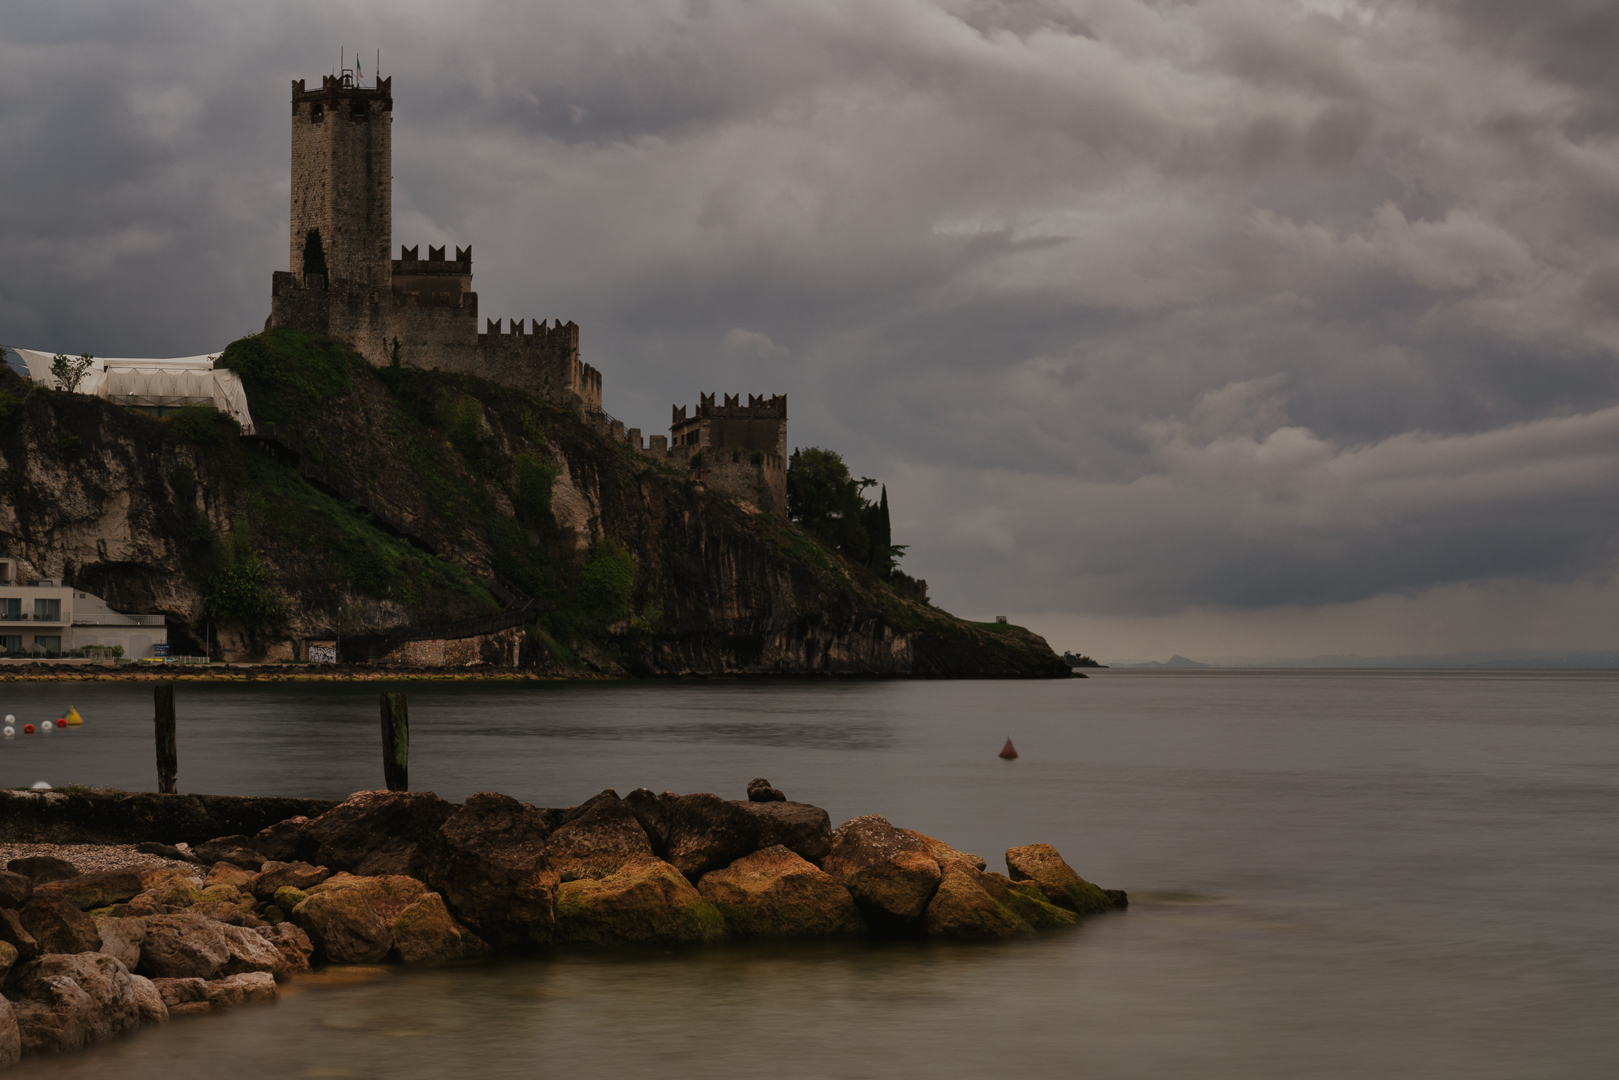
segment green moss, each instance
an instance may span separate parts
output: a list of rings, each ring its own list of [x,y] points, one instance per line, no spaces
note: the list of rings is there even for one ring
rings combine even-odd
[[[353,388],[351,367],[365,363],[351,348],[336,341],[286,329],[275,329],[230,343],[215,365],[235,371],[241,378],[257,421],[286,426],[315,418],[335,400],[348,394]]]
[[[208,446],[217,446],[240,434],[240,427],[231,417],[208,405],[189,405],[162,419],[161,423],[187,441]]]

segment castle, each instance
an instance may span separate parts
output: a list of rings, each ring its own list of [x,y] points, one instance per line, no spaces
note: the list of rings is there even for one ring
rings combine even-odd
[[[273,273],[271,313],[265,328],[284,327],[345,340],[374,366],[400,365],[472,374],[579,411],[611,437],[627,439],[637,452],[690,471],[690,479],[775,512],[785,513],[786,397],[750,396],[746,407],[732,394],[716,407],[713,394],[703,394],[692,417],[677,406],[669,438],[654,436],[643,446],[639,429],[628,429],[602,411],[602,373],[580,360],[579,327],[573,322],[534,320],[526,333],[524,320],[490,320],[479,330],[477,293],[472,291],[471,246],[456,249],[451,260],[443,247],[430,247],[424,261],[417,246],[401,248],[399,259],[392,259],[391,76],[364,88],[348,70],[324,77],[318,90],[294,80],[291,98],[291,203],[288,270]]]

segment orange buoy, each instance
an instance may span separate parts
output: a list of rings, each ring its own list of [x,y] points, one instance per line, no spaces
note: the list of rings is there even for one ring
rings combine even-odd
[[[1017,759],[1019,755],[1010,738],[1008,738],[1005,743],[998,756],[1004,760],[1012,760]]]

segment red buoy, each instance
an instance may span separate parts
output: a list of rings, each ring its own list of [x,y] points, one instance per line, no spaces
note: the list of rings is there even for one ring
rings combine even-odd
[[[55,721],[55,726],[59,729],[64,729],[67,725],[67,720],[64,718],[60,718]]]
[[[25,724],[24,729],[23,728],[25,734],[30,734],[34,733],[35,729],[33,724]]]
[[[1019,757],[1018,753],[1009,737],[1005,743],[998,756],[1004,760],[1013,760]]]

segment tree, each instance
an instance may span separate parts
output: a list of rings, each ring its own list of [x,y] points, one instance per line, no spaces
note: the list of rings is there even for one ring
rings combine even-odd
[[[71,393],[76,393],[80,384],[92,365],[94,358],[91,354],[85,353],[76,358],[70,358],[63,354],[56,354],[53,358],[51,369],[52,374],[61,389]]]
[[[860,493],[877,482],[869,478],[853,479],[839,453],[821,448],[796,449],[790,457],[787,478],[788,516],[829,546],[858,564],[868,564],[871,553],[871,540],[868,529],[871,505]]]

